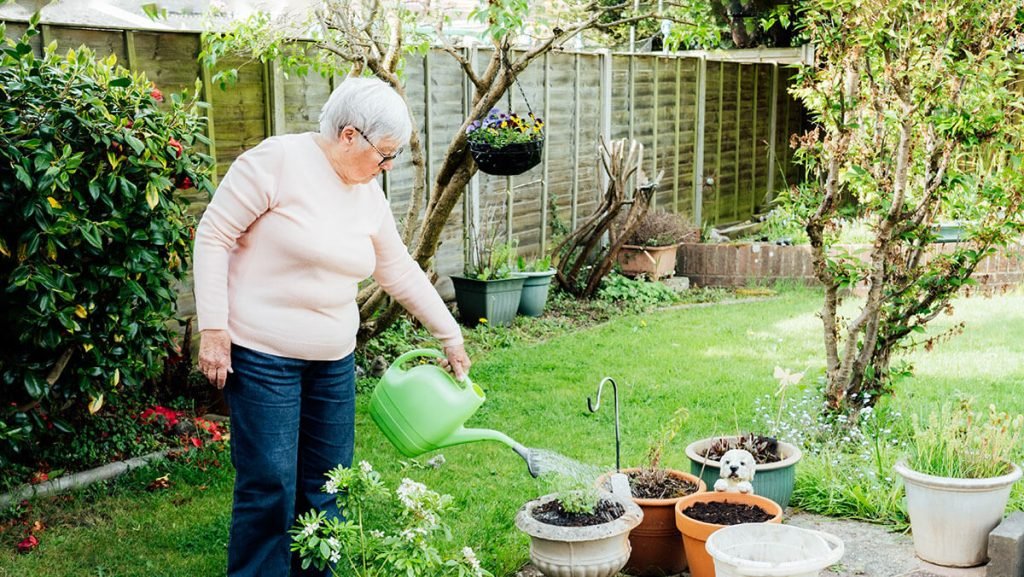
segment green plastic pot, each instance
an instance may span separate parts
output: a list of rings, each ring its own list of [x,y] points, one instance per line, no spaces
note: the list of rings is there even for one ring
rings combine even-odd
[[[794,445],[779,441],[779,450],[782,460],[774,463],[756,465],[754,478],[752,483],[755,494],[769,499],[777,503],[783,508],[788,506],[794,488],[796,463],[802,458],[802,452]],[[735,440],[734,436],[708,438],[696,441],[687,446],[685,452],[691,463],[691,473],[701,478],[710,489],[719,478],[720,462],[707,459],[702,456],[713,443],[720,438]]]
[[[547,271],[535,272],[521,272],[516,274],[525,278],[517,313],[537,318],[543,314],[546,305],[551,279],[556,274],[554,268]]]
[[[484,319],[488,324],[496,326],[508,326],[514,321],[518,309],[525,277],[516,277],[486,281],[456,276],[452,277],[460,318],[464,325],[474,327]]]

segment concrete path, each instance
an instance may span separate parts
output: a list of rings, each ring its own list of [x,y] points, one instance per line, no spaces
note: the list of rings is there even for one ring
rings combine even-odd
[[[844,541],[845,553],[840,563],[820,573],[822,577],[986,577],[985,566],[966,569],[955,569],[936,566],[918,559],[914,554],[912,538],[909,534],[893,533],[882,526],[856,521],[836,519],[817,515],[787,511],[783,522],[796,526],[828,532],[840,537]],[[515,577],[541,577],[541,573],[528,564],[517,573]],[[690,575],[686,572],[681,577]]]

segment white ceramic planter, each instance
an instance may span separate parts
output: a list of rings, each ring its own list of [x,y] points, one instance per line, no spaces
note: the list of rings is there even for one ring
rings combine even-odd
[[[629,500],[608,493],[603,495],[604,499],[617,502],[625,508],[624,514],[612,522],[584,527],[563,527],[542,523],[533,517],[533,509],[555,499],[555,495],[547,495],[524,505],[517,514],[515,526],[531,537],[530,560],[546,577],[611,577],[617,574],[629,558],[631,550],[628,538],[630,531],[643,520],[641,508]]]
[[[902,461],[895,465],[895,471],[903,477],[906,490],[907,506],[916,554],[923,560],[942,566],[965,567],[981,565],[987,561],[988,535],[1001,521],[1008,500],[1012,484],[1022,477],[1022,470],[1011,462],[1012,472],[999,477],[982,479],[962,479],[931,476],[911,470]]]

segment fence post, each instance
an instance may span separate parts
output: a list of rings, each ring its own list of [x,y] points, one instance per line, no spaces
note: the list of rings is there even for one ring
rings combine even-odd
[[[778,64],[773,62],[772,67],[771,98],[769,109],[769,128],[768,159],[769,165],[766,194],[769,201],[773,199],[775,190],[774,185],[776,169],[776,144],[777,122],[778,80]]]
[[[652,118],[653,122],[652,131],[652,167],[651,178],[657,175],[659,131],[658,130],[658,108],[659,100],[658,96],[659,88],[659,56],[655,55],[651,55],[653,72],[653,97]],[[652,194],[651,203],[651,208],[657,208],[657,190]]]
[[[210,68],[204,63],[200,63],[200,73],[203,88],[202,93],[202,99],[210,105],[206,110],[206,136],[210,142],[208,151],[213,160],[214,165],[211,176],[214,186],[219,182],[215,132],[214,113],[215,109],[212,99],[212,84]]]
[[[470,232],[475,231],[479,232],[479,170],[471,178],[468,185],[468,190],[464,192],[463,236],[464,240],[464,263],[471,264],[475,240]],[[463,97],[462,102],[463,118],[467,117],[472,109],[474,91],[472,83],[467,75],[463,74]],[[471,64],[475,65],[477,50],[475,46],[464,47],[464,55]]]
[[[696,88],[696,101],[694,154],[693,195],[693,214],[694,224],[698,227],[703,227],[703,189],[705,181],[704,170],[705,131],[706,115],[706,87],[707,65],[706,56],[702,55],[697,59],[696,66],[697,77]]]
[[[735,101],[736,107],[735,149],[734,154],[734,180],[733,219],[740,220],[739,205],[741,172],[740,167],[740,149],[741,123],[742,119],[741,112],[742,83],[743,75],[742,73],[744,65],[740,62],[736,68],[737,72],[736,83],[736,97]]]
[[[545,143],[543,151],[543,161],[541,189],[541,202],[540,243],[540,251],[537,257],[541,257],[546,254],[548,213],[548,199],[549,157],[550,143]],[[543,58],[543,90],[544,106],[543,121],[546,123],[550,121],[550,92],[549,88],[550,70],[550,52],[545,52]]]
[[[758,141],[757,136],[757,132],[759,104],[759,80],[761,64],[754,64],[754,93],[752,111],[752,141],[751,164],[751,186],[749,187],[751,191],[751,214],[753,215],[756,211],[757,169],[757,147]]]
[[[601,93],[601,135],[606,142],[610,145],[611,141],[611,121],[612,99],[613,59],[609,49],[601,49],[602,60]],[[597,168],[601,186],[599,190],[603,193],[608,188],[608,179],[605,171],[600,168],[600,162]]]
[[[682,83],[681,78],[681,58],[675,57],[675,97],[674,101],[675,105],[674,140],[673,201],[673,211],[679,212],[679,171],[680,149],[681,113],[681,87]]]
[[[126,61],[126,67],[131,71],[135,72],[137,69],[137,62],[138,64],[135,42],[135,35],[133,30],[125,30],[124,33],[123,39],[125,47]]]
[[[717,222],[721,215],[722,208],[721,205],[721,155],[723,134],[724,94],[724,61],[719,61],[718,107],[717,119],[717,143],[715,163],[714,180],[715,193],[713,222]]]
[[[574,91],[573,114],[572,165],[572,185],[570,203],[570,219],[572,231],[577,228],[577,215],[579,188],[580,113],[580,55],[577,51],[574,55],[574,70],[573,83]]]
[[[424,105],[423,142],[424,149],[425,181],[425,187],[424,192],[428,200],[431,195],[433,187],[432,172],[432,140],[430,126],[430,120],[432,116],[431,97],[431,79],[430,56],[432,50],[427,50],[423,58]]]

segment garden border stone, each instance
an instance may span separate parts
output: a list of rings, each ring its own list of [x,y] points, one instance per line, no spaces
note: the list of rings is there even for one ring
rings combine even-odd
[[[177,449],[165,449],[127,460],[115,462],[85,471],[73,473],[35,485],[26,485],[9,493],[0,495],[0,510],[24,499],[39,497],[88,486],[93,483],[114,478],[130,471],[165,459],[168,453]]]
[[[1024,512],[1017,511],[1011,514],[1003,519],[1001,523],[989,534],[988,549],[989,562],[986,568],[986,577],[1024,577]]]

